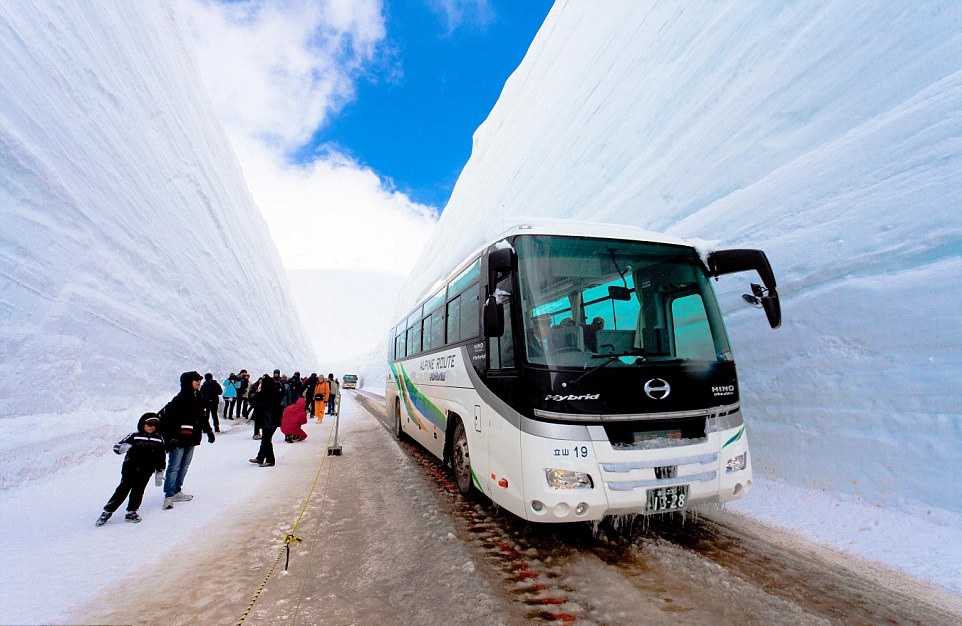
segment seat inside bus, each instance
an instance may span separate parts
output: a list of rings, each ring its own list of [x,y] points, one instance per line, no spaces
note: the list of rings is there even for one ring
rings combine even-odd
[[[582,352],[585,348],[583,333],[583,329],[579,326],[556,326],[549,329],[548,345],[549,351],[556,352]]]
[[[596,350],[597,354],[614,353],[627,353],[632,350],[634,342],[635,332],[630,330],[610,330],[600,329],[595,332]]]

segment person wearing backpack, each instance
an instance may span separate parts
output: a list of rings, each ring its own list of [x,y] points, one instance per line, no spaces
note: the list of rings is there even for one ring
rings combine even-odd
[[[327,414],[332,415],[336,415],[337,403],[337,397],[340,392],[340,387],[339,380],[333,377],[333,373],[329,373],[328,377],[329,395],[327,410]]]
[[[206,416],[206,405],[199,392],[200,384],[203,378],[197,371],[183,372],[180,377],[180,392],[157,413],[161,417],[160,430],[166,444],[168,459],[164,487],[165,498],[163,505],[163,509],[172,509],[174,502],[183,502],[192,500],[193,496],[182,491],[182,487],[195,449],[201,442],[201,433],[206,433],[208,442],[213,444],[216,439]]]
[[[209,418],[213,426],[215,432],[220,432],[219,428],[218,411],[219,400],[223,390],[220,384],[214,380],[212,374],[208,372],[204,377],[204,381],[200,389],[200,393],[206,404],[207,414],[205,414],[205,419]]]
[[[229,376],[223,383],[223,394],[225,405],[224,404],[223,419],[233,420],[235,405],[237,406],[238,419],[241,415],[241,407],[237,404],[238,394],[238,388],[240,384],[236,375],[232,372]]]

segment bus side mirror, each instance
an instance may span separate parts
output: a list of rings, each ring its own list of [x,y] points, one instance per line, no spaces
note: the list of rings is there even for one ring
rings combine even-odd
[[[486,338],[499,337],[503,336],[504,332],[504,305],[498,304],[494,295],[488,297],[483,306],[483,314],[482,318],[483,324],[483,333]]]
[[[762,279],[764,287],[752,283],[753,294],[743,296],[745,300],[754,305],[760,305],[765,311],[769,323],[772,328],[778,328],[781,323],[781,314],[775,278],[767,257],[763,251],[750,249],[717,250],[708,255],[709,276],[714,276],[751,270],[755,270]]]
[[[504,275],[508,274],[512,271],[514,263],[513,250],[507,247],[493,249],[488,255],[488,281],[489,289],[494,290],[494,286],[497,282],[499,275]]]

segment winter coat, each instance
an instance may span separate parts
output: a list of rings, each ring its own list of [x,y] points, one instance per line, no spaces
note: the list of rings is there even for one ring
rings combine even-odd
[[[340,386],[339,382],[335,379],[333,380],[329,380],[330,396],[333,398],[339,394]]]
[[[303,395],[305,381],[298,376],[292,376],[288,382],[290,386],[291,392],[291,398],[295,401]]]
[[[305,380],[304,389],[301,395],[309,400],[309,402],[312,402],[315,388],[318,380],[316,376],[312,376]]]
[[[277,383],[272,378],[266,378],[261,380],[257,390],[250,399],[255,415],[255,420],[261,428],[275,428],[280,425],[281,411],[280,401],[281,391]]]
[[[249,381],[245,378],[239,377],[236,383],[238,392],[238,398],[248,398],[248,390],[250,385]]]
[[[209,405],[215,405],[219,402],[219,398],[223,391],[219,383],[212,379],[210,380],[205,380],[201,386],[200,391],[201,395]]]
[[[203,432],[212,433],[207,417],[207,404],[198,391],[194,391],[190,373],[183,373],[181,377],[181,390],[158,414],[161,419],[161,432],[166,441],[168,450],[200,445]]]
[[[278,382],[279,390],[279,406],[282,410],[293,402],[292,401],[291,387],[288,381],[282,381],[284,380]]]
[[[116,443],[112,448],[117,455],[126,453],[123,465],[123,472],[149,473],[164,470],[166,465],[165,440],[159,433],[147,433],[144,429],[145,416],[139,420],[137,432],[131,433]]]
[[[224,398],[234,398],[238,397],[238,391],[239,381],[236,379],[232,381],[230,378],[223,380],[223,394],[222,394]]]
[[[318,395],[323,395],[323,400],[316,400],[326,402],[328,398],[330,391],[330,387],[327,378],[319,378],[314,390],[315,400]]]
[[[285,408],[283,412],[280,429],[284,435],[298,435],[303,439],[307,439],[307,433],[300,427],[307,423],[306,410],[306,398],[299,398],[295,403]]]

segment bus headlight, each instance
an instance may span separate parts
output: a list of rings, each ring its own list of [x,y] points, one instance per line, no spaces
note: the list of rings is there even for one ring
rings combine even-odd
[[[593,488],[593,483],[589,474],[582,472],[578,472],[569,470],[555,469],[547,468],[545,472],[548,485],[554,489],[588,489]]]
[[[726,473],[730,473],[742,470],[747,467],[747,451],[739,455],[728,459],[726,466]]]

